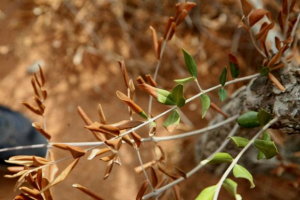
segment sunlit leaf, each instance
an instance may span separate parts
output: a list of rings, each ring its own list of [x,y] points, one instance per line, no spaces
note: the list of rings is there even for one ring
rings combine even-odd
[[[263,126],[265,125],[271,120],[272,116],[272,115],[263,109],[259,110],[259,111],[257,115],[257,119],[262,127]]]
[[[213,157],[212,159],[208,159],[201,161],[201,164],[205,165],[206,164],[211,164],[226,163],[232,162],[233,159],[232,156],[227,153],[219,152],[220,153],[216,153]]]
[[[168,91],[161,89],[157,88],[157,100],[161,103],[165,104],[166,105],[176,105],[176,103],[173,98],[171,93]]]
[[[234,181],[228,178],[227,177],[223,183],[223,186],[228,192],[234,196],[236,200],[242,200],[242,199],[241,195],[237,194],[237,188],[238,184]]]
[[[223,101],[227,98],[227,92],[223,87],[221,88],[220,89],[218,93],[219,98],[222,102]]]
[[[76,165],[78,162],[80,158],[75,159],[70,165],[69,165],[65,168],[63,172],[54,179],[54,181],[53,181],[44,188],[43,189],[41,192],[41,193],[52,187],[57,184],[63,181],[69,174]]]
[[[181,107],[185,105],[185,99],[183,93],[183,86],[184,85],[180,84],[176,86],[172,89],[171,95],[172,93],[172,98],[175,102],[178,107]]]
[[[195,77],[186,77],[188,78],[178,79],[176,79],[173,81],[179,84],[185,84],[196,80]]]
[[[216,185],[208,187],[203,190],[202,191],[196,199],[197,200],[213,200],[213,196],[214,197],[217,186]]]
[[[225,66],[222,71],[221,75],[219,77],[219,81],[222,86],[224,86],[226,82],[227,78],[227,67]]]
[[[173,132],[176,128],[178,125],[180,121],[180,116],[177,110],[175,110],[170,114],[172,115],[169,115],[165,122],[164,121],[163,125],[168,131],[169,132]]]
[[[229,139],[232,139],[234,143],[235,143],[238,148],[242,148],[246,146],[249,142],[249,140],[245,138],[237,136],[232,136],[234,137],[229,137]]]
[[[254,111],[249,111],[245,113],[238,118],[237,121],[239,125],[245,128],[251,128],[260,126],[260,123],[258,122],[257,115],[258,113]]]
[[[251,187],[249,188],[254,188],[255,186],[254,181],[253,183],[253,178],[250,172],[246,169],[240,165],[236,164],[235,165],[233,169],[233,175],[237,178],[244,178],[248,180],[249,180],[250,184],[251,182]]]
[[[208,109],[210,106],[211,101],[210,100],[209,96],[206,94],[202,94],[200,97],[201,104],[202,108],[202,118],[204,118]]]
[[[237,78],[239,75],[240,71],[237,58],[232,54],[229,54],[229,63],[230,71],[232,78]]]
[[[191,76],[195,77],[196,79],[197,75],[198,71],[197,72],[197,67],[196,63],[194,59],[186,50],[182,49],[184,56],[185,62],[187,69]]]

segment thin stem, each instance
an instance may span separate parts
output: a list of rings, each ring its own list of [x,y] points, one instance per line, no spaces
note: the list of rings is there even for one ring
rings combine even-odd
[[[295,24],[291,33],[291,37],[294,37],[296,31],[300,20],[300,12],[297,17],[297,20]]]
[[[177,106],[174,106],[169,109],[158,115],[153,118],[149,119],[143,123],[138,126],[131,129],[123,133],[116,137],[112,138],[111,139],[111,140],[121,137],[130,133],[133,131],[137,130],[146,125],[165,115],[170,112],[177,108]],[[260,74],[256,74],[232,80],[225,83],[225,86],[235,83],[252,79],[260,76]],[[223,86],[219,85],[218,85],[205,90],[204,90],[201,92],[188,99],[187,99],[186,103],[188,103],[197,98],[203,94],[210,92],[219,88]],[[24,146],[14,147],[2,149],[0,149],[0,152],[19,149],[25,149],[24,147],[40,148],[47,147],[46,144],[38,144],[40,145],[36,145]],[[96,147],[100,146],[104,143],[102,142],[98,142],[94,145],[98,145]],[[79,144],[77,143],[62,143],[65,144]],[[90,143],[84,143],[87,144],[92,144]]]
[[[201,93],[203,91],[197,79],[195,79],[195,81]]]
[[[185,180],[183,177],[181,177],[164,186],[158,189],[154,192],[152,192],[144,196],[143,197],[142,199],[144,200],[154,196],[157,196],[166,190],[181,182]],[[208,162],[203,162],[201,161],[198,165],[186,174],[187,178],[191,176],[202,168]],[[227,138],[216,151],[210,155],[207,159],[203,160],[203,161],[212,159],[215,154],[219,152],[228,144],[229,140]],[[227,137],[229,137],[233,136],[236,132],[238,130],[239,126],[240,125],[236,124],[231,131]]]
[[[149,178],[143,165],[143,162],[138,148],[136,148],[136,152],[141,166],[143,172],[149,184],[152,191],[155,191],[155,189],[152,184]]]
[[[237,119],[239,115],[234,115],[234,116],[227,119],[223,121],[213,125],[197,130],[181,134],[169,136],[162,137],[144,138],[143,137],[142,142],[147,142],[151,141],[158,142],[169,140],[179,139],[191,136],[197,135],[201,133],[210,131],[220,127]]]
[[[254,142],[260,135],[262,133],[266,130],[279,119],[277,118],[275,118],[272,120],[261,129],[249,142],[241,151],[232,162],[231,164],[225,172],[218,183],[217,186],[215,194],[213,200],[217,200],[221,187],[224,181],[227,177],[235,165],[239,160],[241,157],[246,151]]]
[[[249,30],[250,37],[253,44],[257,51],[265,58],[267,58],[267,57],[263,51],[258,47],[253,35],[252,30],[251,32],[251,27],[249,25],[248,16],[245,21],[246,21],[246,24]]]

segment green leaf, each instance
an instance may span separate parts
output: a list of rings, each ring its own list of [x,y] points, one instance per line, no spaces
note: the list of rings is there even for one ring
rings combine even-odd
[[[196,80],[195,77],[188,77],[186,78],[173,80],[177,83],[180,84],[184,84],[188,83],[192,81],[195,81]]]
[[[233,175],[237,178],[244,178],[248,180],[249,180],[250,184],[251,182],[251,187],[249,188],[254,188],[255,186],[254,181],[253,183],[253,178],[250,172],[246,169],[240,165],[236,164],[233,169]]]
[[[258,122],[257,115],[258,113],[254,111],[249,111],[245,113],[238,118],[237,121],[239,125],[245,128],[251,128],[260,126],[260,123]]]
[[[162,89],[157,88],[156,91],[157,89],[157,101],[158,101],[163,104],[168,105],[176,105],[175,101],[174,101],[172,96],[170,92]]]
[[[272,115],[263,109],[261,109],[258,113],[257,118],[261,126],[264,126],[265,125],[271,120],[272,116]]]
[[[242,200],[242,199],[241,195],[237,194],[237,188],[238,184],[234,181],[228,178],[226,178],[222,185],[223,185],[223,186],[228,192],[234,196],[236,200]]]
[[[143,118],[147,120],[148,118],[147,114],[143,111],[138,114]]]
[[[168,131],[169,132],[173,132],[176,128],[178,125],[180,121],[180,116],[177,110],[175,110],[170,114],[172,115],[169,115],[165,122],[164,121],[163,125]]]
[[[219,152],[220,153],[216,153],[213,157],[212,159],[208,159],[201,161],[201,163],[202,165],[209,164],[227,163],[232,162],[233,159],[232,156],[227,153]]]
[[[271,141],[271,138],[267,131],[266,131],[263,133],[262,140]],[[259,151],[257,157],[258,160],[263,159],[267,158],[266,157],[261,151]]]
[[[237,58],[232,54],[229,54],[229,63],[230,71],[232,78],[237,78],[240,72],[240,71]]]
[[[210,106],[211,101],[208,95],[204,94],[203,93],[200,97],[201,104],[202,108],[202,118],[204,118],[208,109]]]
[[[227,77],[227,68],[226,65],[223,69],[221,74],[219,78],[220,83],[223,87],[225,85]]]
[[[202,191],[196,199],[197,200],[213,200],[215,194],[216,188],[217,186],[216,185],[208,187],[203,190]]]
[[[221,88],[220,89],[218,93],[219,97],[219,98],[222,102],[223,101],[227,98],[227,92],[223,87]]]
[[[197,76],[197,66],[195,61],[193,57],[184,49],[182,49],[184,56],[185,63],[188,71],[190,74],[192,76],[196,78]]]
[[[172,97],[172,98],[178,107],[181,107],[185,105],[185,99],[183,93],[183,86],[184,85],[180,84],[178,85],[173,88],[171,93]]]
[[[270,68],[269,67],[259,66],[258,69],[261,75],[263,76],[267,76],[269,74],[270,70]]]
[[[229,139],[232,139],[234,143],[235,143],[238,148],[244,148],[249,142],[249,140],[245,138],[237,136],[232,136],[234,137],[229,137]]]
[[[256,139],[254,142],[254,146],[260,151],[263,153],[266,158],[267,159],[268,159],[272,158],[278,154],[278,151],[276,146],[274,142],[272,141],[263,140],[259,139]]]

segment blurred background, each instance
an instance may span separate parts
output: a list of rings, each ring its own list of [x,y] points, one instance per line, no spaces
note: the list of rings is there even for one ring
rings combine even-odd
[[[30,81],[32,76],[38,69],[38,63],[42,67],[46,77],[46,88],[49,96],[46,102],[46,112],[47,128],[53,136],[52,141],[63,142],[72,142],[95,141],[93,135],[83,128],[84,124],[77,112],[77,106],[81,106],[93,121],[99,121],[97,114],[97,104],[101,103],[109,123],[113,123],[128,118],[127,108],[115,95],[116,90],[125,92],[125,85],[117,61],[124,60],[130,77],[134,80],[140,75],[153,74],[157,61],[152,43],[152,38],[149,26],[153,26],[157,30],[158,37],[162,36],[169,17],[175,15],[175,0],[65,0],[0,0],[0,104],[22,113],[33,121],[42,121],[39,117],[31,113],[20,104],[21,100],[32,101],[33,92]],[[238,27],[242,14],[238,0],[196,0],[197,6],[191,10],[185,21],[178,27],[172,40],[168,42],[157,80],[159,87],[169,90],[175,85],[172,80],[188,76],[180,48],[184,48],[195,57],[198,66],[199,82],[204,90],[219,83],[218,78],[223,67],[228,64],[228,53],[236,54],[241,68],[241,76],[249,75],[257,72],[257,67],[263,60],[255,50],[247,33]],[[115,166],[108,180],[103,180],[106,164],[96,159],[88,162],[84,157],[66,180],[52,189],[55,199],[59,200],[70,199],[90,199],[85,195],[70,186],[74,183],[79,183],[106,199],[134,199],[144,179],[143,174],[136,174],[133,168],[139,165],[133,149],[124,145],[121,151],[122,167]],[[238,191],[246,200],[261,199],[267,200],[298,199],[300,190],[291,186],[291,182],[295,180],[295,176],[278,177],[270,172],[254,176],[257,188],[250,190],[247,181],[237,180],[239,184]],[[161,144],[168,156],[168,161],[187,172],[196,165],[194,153],[195,137],[177,141],[165,142]],[[217,182],[220,176],[209,173],[204,169],[180,185],[182,199],[195,199],[202,189]],[[210,109],[205,119],[201,119],[201,111],[200,102],[194,101],[182,109],[186,116],[185,124],[174,134],[187,130],[204,127],[217,114]],[[6,172],[2,170],[0,180],[0,199],[5,200],[14,198],[13,186],[16,180],[2,178]],[[281,6],[281,1],[266,0],[261,3],[276,16]],[[150,144],[144,144],[140,150],[145,162],[152,160],[153,153]],[[137,89],[136,100],[143,109],[147,110],[148,96]],[[186,88],[186,98],[198,92],[196,85],[190,84]],[[157,115],[168,108],[154,102],[153,115]],[[169,135],[161,125],[164,119],[159,119],[157,135]],[[59,159],[68,155],[65,151],[55,150],[55,158]],[[228,93],[231,94],[244,83],[228,86]],[[162,199],[175,199],[171,190],[166,192]],[[212,93],[211,100],[221,106],[216,93]],[[221,199],[234,199],[222,190]],[[70,163],[66,161],[59,164],[61,170]],[[147,133],[146,129],[137,132],[145,137]]]

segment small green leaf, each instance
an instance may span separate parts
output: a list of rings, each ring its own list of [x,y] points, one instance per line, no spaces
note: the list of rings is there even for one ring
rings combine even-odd
[[[200,97],[202,109],[202,118],[204,118],[208,109],[210,106],[211,101],[210,100],[209,96],[205,94],[202,94]]]
[[[234,137],[229,137],[229,139],[232,139],[234,143],[235,143],[238,148],[244,148],[249,142],[249,140],[245,138],[237,136],[232,136]]]
[[[216,185],[208,187],[203,190],[202,191],[196,199],[197,200],[213,200],[215,194],[216,188],[217,186]]]
[[[195,77],[187,77],[189,78],[178,79],[174,80],[176,83],[181,84],[185,84],[196,80]]]
[[[172,96],[170,92],[162,89],[157,88],[156,91],[157,89],[157,100],[161,103],[167,105],[176,105],[175,101],[174,101]]]
[[[232,156],[227,153],[219,152],[220,153],[216,153],[212,159],[208,159],[201,161],[201,164],[205,165],[206,164],[211,164],[226,163],[232,162],[233,159]]]
[[[173,132],[176,128],[178,125],[180,121],[180,116],[177,110],[174,110],[171,115],[169,115],[165,122],[164,121],[163,125],[168,131],[169,132]]]
[[[225,85],[227,77],[227,68],[226,65],[223,69],[221,74],[219,78],[220,83],[223,87]]]
[[[260,151],[263,153],[266,158],[267,159],[268,159],[272,158],[278,154],[278,151],[276,146],[274,142],[272,141],[263,140],[259,139],[256,139],[254,142],[254,146]]]
[[[267,131],[266,130],[263,134],[262,139],[263,140],[267,141],[271,141],[271,138]],[[257,156],[257,160],[264,159],[267,157],[260,151],[259,151]]]
[[[197,67],[196,63],[194,59],[186,50],[182,49],[184,56],[185,63],[188,71],[190,74],[192,76],[196,78],[197,76]]]
[[[237,188],[238,184],[234,181],[228,178],[226,178],[222,185],[223,185],[223,186],[228,192],[234,196],[236,200],[242,200],[242,199],[241,195],[237,194]]]
[[[264,126],[265,125],[271,120],[272,116],[272,115],[263,109],[261,109],[258,113],[257,118],[261,126]]]
[[[147,120],[148,118],[147,114],[143,111],[138,114],[143,118]]]
[[[178,85],[173,88],[171,93],[172,97],[172,98],[178,107],[181,107],[185,105],[185,99],[183,93],[183,86],[184,85],[180,84]]]
[[[261,75],[263,76],[267,76],[269,74],[270,70],[270,68],[269,67],[259,66],[258,69]]]
[[[227,98],[227,92],[223,87],[221,88],[220,89],[218,93],[219,97],[219,98],[222,102],[223,101]]]
[[[253,183],[253,178],[250,172],[246,169],[240,165],[236,164],[235,165],[233,169],[233,174],[235,177],[236,178],[244,178],[248,180],[249,180],[250,184],[251,182],[251,187],[249,188],[254,188],[255,186],[254,181]]]
[[[260,126],[259,121],[258,123],[257,115],[258,113],[254,111],[249,111],[245,113],[238,118],[237,121],[239,125],[245,128],[251,128]]]
[[[229,54],[229,63],[230,71],[232,78],[237,78],[240,72],[240,71],[237,58],[232,54]]]

